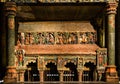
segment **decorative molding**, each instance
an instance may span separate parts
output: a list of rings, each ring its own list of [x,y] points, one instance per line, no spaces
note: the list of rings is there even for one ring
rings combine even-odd
[[[117,10],[118,4],[117,2],[108,2],[107,5],[107,14],[116,14]]]
[[[6,2],[5,5],[5,9],[4,9],[6,13],[5,15],[8,16],[8,15],[12,15],[16,16],[17,8],[16,3],[14,2]]]

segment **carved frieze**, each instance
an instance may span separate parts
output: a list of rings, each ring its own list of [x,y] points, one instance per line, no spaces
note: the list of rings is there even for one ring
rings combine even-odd
[[[18,33],[18,42],[19,40],[20,44],[31,45],[50,45],[59,44],[57,45],[66,44],[95,44],[96,40],[97,40],[96,36],[96,32],[31,32],[33,33],[29,32],[20,32],[22,33]]]

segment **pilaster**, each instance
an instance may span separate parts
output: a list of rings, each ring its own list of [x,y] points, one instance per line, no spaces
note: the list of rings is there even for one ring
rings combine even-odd
[[[59,70],[60,76],[60,81],[62,84],[63,80],[63,76],[64,70]]]
[[[39,70],[40,80],[41,83],[45,82],[44,81],[44,71],[43,70]]]
[[[18,77],[16,78],[18,78],[17,81],[22,82],[24,82],[24,77],[25,69],[23,68],[17,70],[18,74],[17,72]]]
[[[82,82],[82,78],[83,70],[78,70],[78,81],[81,82]]]

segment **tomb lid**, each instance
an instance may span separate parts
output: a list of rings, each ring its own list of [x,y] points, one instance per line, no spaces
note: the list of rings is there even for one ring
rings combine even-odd
[[[19,23],[19,27],[18,32],[96,32],[92,25],[91,25],[89,21],[84,21],[86,22],[81,21],[83,22],[79,21],[45,21],[41,22],[21,22]]]

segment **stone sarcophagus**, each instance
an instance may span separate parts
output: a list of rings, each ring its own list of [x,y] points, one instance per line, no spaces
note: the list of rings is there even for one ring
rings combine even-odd
[[[106,65],[107,65],[107,52],[106,48],[101,48],[96,44],[97,40],[97,33],[89,22],[32,22],[28,22],[26,23],[19,23],[18,35],[17,39],[16,54],[15,52],[16,58],[16,65],[18,72],[23,70],[24,68],[24,71],[31,67],[31,69],[29,70],[35,69],[28,65],[30,65],[30,63],[37,63],[36,67],[39,72],[39,81],[43,82],[44,81],[88,81],[97,80],[98,76],[97,78],[96,71],[98,75],[104,73]],[[20,74],[18,74],[18,81],[23,81],[23,79],[20,79]],[[91,75],[88,73],[92,73],[93,78],[88,75]]]

